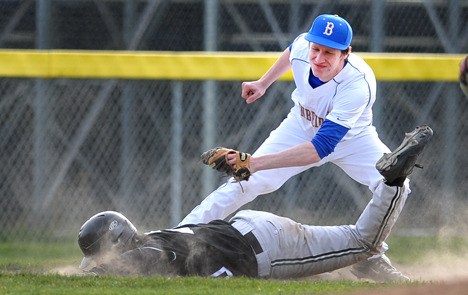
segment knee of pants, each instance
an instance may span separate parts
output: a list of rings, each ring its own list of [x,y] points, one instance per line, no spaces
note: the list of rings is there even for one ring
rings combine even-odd
[[[229,192],[230,194],[234,194],[240,196],[245,196],[243,197],[251,196],[250,200],[253,200],[256,196],[269,193],[277,190],[280,186],[274,184],[274,182],[269,182],[259,179],[254,178],[256,177],[252,177],[247,181],[236,182],[233,178],[229,179],[226,183],[221,185],[217,190],[219,192]]]
[[[265,178],[260,181],[258,181],[252,182],[252,189],[256,191],[259,194],[264,194],[272,192],[278,190],[284,183],[285,182],[274,180],[276,179],[265,179]]]
[[[276,190],[281,186],[274,185],[270,183],[263,183],[253,182],[249,181],[243,181],[238,183],[236,182],[230,182],[228,185],[230,191],[234,191],[236,195],[251,195],[253,200],[257,196],[269,193]],[[226,186],[221,186],[219,189],[223,190]]]
[[[278,169],[273,169],[260,171],[252,175],[249,181],[248,180],[249,184],[253,190],[258,192],[258,194],[263,194],[272,192],[277,190],[284,185],[285,182],[292,177],[302,171],[301,169],[283,168]]]

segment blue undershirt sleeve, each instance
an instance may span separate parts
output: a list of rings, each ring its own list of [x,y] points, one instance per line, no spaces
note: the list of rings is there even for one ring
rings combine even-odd
[[[332,153],[334,149],[340,140],[345,136],[349,129],[331,121],[327,119],[323,123],[318,131],[311,141],[315,148],[320,158],[322,159]]]

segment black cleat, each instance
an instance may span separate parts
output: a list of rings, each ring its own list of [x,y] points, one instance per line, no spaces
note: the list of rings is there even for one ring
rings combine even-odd
[[[411,174],[415,166],[421,168],[423,167],[417,164],[416,165],[416,160],[426,145],[432,137],[433,133],[432,129],[426,125],[416,127],[412,132],[404,134],[406,135],[399,147],[390,153],[385,154],[376,162],[376,168],[385,179],[387,184],[395,184],[402,186],[403,182],[407,176]]]

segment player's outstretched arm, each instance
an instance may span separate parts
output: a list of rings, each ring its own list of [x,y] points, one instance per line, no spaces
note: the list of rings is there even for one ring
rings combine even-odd
[[[256,157],[250,157],[250,167],[249,167],[251,174],[261,170],[267,170],[269,169],[309,165],[320,161],[320,158],[314,146],[311,142],[306,142],[280,152]],[[236,164],[236,159],[234,155],[227,155],[227,161],[231,166]]]
[[[259,80],[250,82],[242,82],[242,91],[241,95],[246,101],[249,104],[255,101],[264,95],[267,89],[280,77],[289,70],[291,66],[289,60],[290,51],[288,47],[278,59],[272,66]]]

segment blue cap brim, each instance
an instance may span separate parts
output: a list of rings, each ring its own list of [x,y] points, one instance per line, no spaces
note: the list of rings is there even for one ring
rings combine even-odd
[[[339,50],[345,50],[349,47],[348,46],[338,43],[322,37],[311,35],[313,34],[308,33],[307,35],[306,33],[305,39],[310,42],[311,42],[328,47]]]

